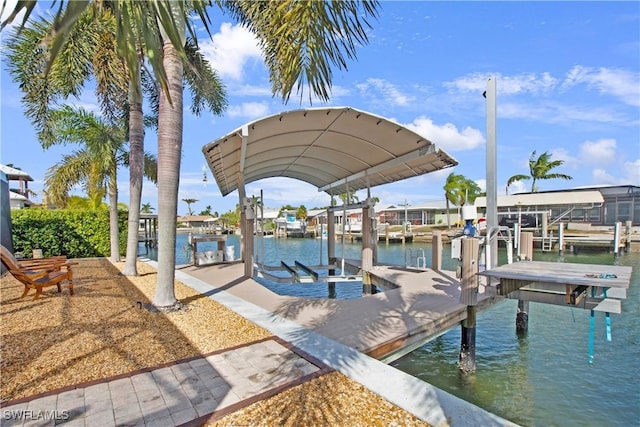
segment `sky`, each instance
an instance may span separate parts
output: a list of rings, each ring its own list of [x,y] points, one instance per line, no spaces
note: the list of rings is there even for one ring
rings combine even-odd
[[[482,95],[491,76],[497,80],[497,192],[505,195],[508,177],[518,174],[529,175],[528,161],[532,154],[550,153],[552,160],[563,160],[563,165],[552,171],[572,176],[572,180],[548,180],[537,182],[540,191],[607,185],[640,185],[640,2],[471,2],[381,1],[378,15],[367,32],[369,43],[358,48],[356,59],[348,62],[347,70],[334,70],[330,102],[302,102],[294,92],[286,105],[271,93],[268,75],[255,37],[212,8],[212,37],[202,31],[199,45],[226,85],[229,106],[222,117],[204,113],[198,118],[189,113],[189,93],[185,91],[185,109],[179,199],[197,199],[190,207],[196,215],[208,207],[221,214],[238,204],[237,192],[222,197],[202,154],[202,146],[250,122],[272,114],[309,107],[347,106],[389,118],[419,133],[459,161],[457,167],[370,189],[381,205],[396,204],[416,205],[444,199],[443,188],[448,173],[454,172],[476,181],[484,190],[486,179],[486,102]],[[20,91],[6,70],[6,59],[3,54],[0,95],[0,162],[20,167],[36,180],[29,184],[40,202],[47,169],[78,147],[65,146],[42,149],[30,122],[23,116]],[[277,209],[287,204],[311,208],[329,205],[330,197],[307,183],[285,178],[272,178],[246,184],[247,196],[264,194],[264,207]],[[78,100],[72,99],[67,102],[98,112],[94,94],[89,88]],[[120,201],[129,204],[128,170],[122,169],[118,180]],[[157,209],[157,187],[145,181],[142,201]],[[145,140],[145,149],[155,154],[157,143],[155,131],[148,129]],[[509,194],[531,190],[531,181],[522,181],[509,186]],[[188,206],[179,200],[178,215],[186,215]],[[360,200],[366,198],[366,191],[360,191]],[[39,4],[38,13],[46,13]]]

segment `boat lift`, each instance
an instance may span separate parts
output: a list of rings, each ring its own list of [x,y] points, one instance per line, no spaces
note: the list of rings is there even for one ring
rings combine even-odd
[[[293,267],[282,260],[279,266],[262,266],[256,269],[258,277],[260,277],[276,283],[308,283],[325,282],[329,283],[342,282],[362,282],[362,274],[322,275],[314,269],[326,269],[331,272],[336,269],[337,265],[328,265],[308,266],[296,260]],[[290,274],[286,276],[277,275],[270,272],[272,271],[285,271]]]

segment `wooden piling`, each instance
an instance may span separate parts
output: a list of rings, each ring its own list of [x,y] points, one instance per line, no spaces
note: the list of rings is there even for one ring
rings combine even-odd
[[[254,229],[254,221],[255,215],[251,206],[246,209],[247,212],[242,219],[244,222],[244,226],[242,232],[244,233],[242,239],[244,246],[242,250],[243,254],[244,268],[244,276],[251,279],[254,275],[253,265],[254,263],[253,255],[254,251],[254,242],[252,230]]]
[[[442,249],[443,251],[442,235],[441,231],[434,231],[432,237],[432,259],[431,268],[435,271],[440,271],[442,268]]]
[[[335,246],[336,242],[335,235],[335,215],[333,210],[327,210],[327,248],[328,264],[334,264],[336,259],[335,256]],[[331,276],[335,275],[335,269],[331,268],[328,270],[328,274]]]
[[[519,239],[520,243],[518,250],[518,258],[521,260],[526,260],[531,261],[533,258],[533,233],[529,232],[522,232]]]
[[[479,245],[479,239],[466,237],[462,239],[462,266],[460,303],[467,305],[467,318],[461,322],[461,345],[459,359],[459,369],[464,372],[474,372],[476,367],[475,358],[475,348],[477,301],[478,283],[476,274],[478,269]]]
[[[479,238],[462,238],[461,258],[462,262],[461,286],[460,303],[468,306],[477,305],[477,299],[478,285],[476,273],[478,269],[479,245]]]
[[[373,268],[374,262],[374,258],[373,249],[376,244],[372,239],[370,211],[368,207],[363,207],[362,212],[362,251],[361,255],[362,263],[362,268],[365,272],[369,272]],[[363,281],[365,278],[366,275],[363,275]]]
[[[528,329],[528,321],[529,301],[522,300],[518,300],[518,304],[516,316],[516,334],[523,335],[527,333]],[[519,256],[520,260],[531,261],[533,260],[533,233],[529,232],[524,232],[520,234],[520,243],[521,243]]]
[[[522,300],[518,300],[518,304],[516,316],[516,335],[525,335],[528,330],[528,321],[529,301]]]

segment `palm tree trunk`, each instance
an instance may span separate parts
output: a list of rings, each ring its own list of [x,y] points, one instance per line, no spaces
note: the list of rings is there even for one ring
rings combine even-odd
[[[153,304],[157,307],[170,307],[175,305],[177,301],[174,290],[175,270],[175,252],[178,194],[182,141],[183,117],[183,88],[182,84],[183,74],[182,62],[171,42],[165,39],[163,63],[166,71],[170,101],[165,92],[161,92],[159,108],[158,147],[158,235],[159,239],[158,258],[158,272],[156,288]]]
[[[118,201],[117,180],[117,164],[114,160],[112,167],[111,165],[112,170],[109,177],[108,188],[109,201],[110,233],[110,257],[113,262],[120,262],[119,237],[119,226],[117,205]]]
[[[446,204],[447,218],[448,230],[451,230],[450,211],[449,199],[446,197],[445,196]]]
[[[144,164],[144,130],[140,76],[139,71],[137,81],[131,82],[131,87],[129,93],[129,134],[130,150],[129,154],[130,172],[130,199],[128,217],[128,227],[126,257],[126,261],[123,271],[123,275],[128,276],[137,276],[138,233],[139,225],[141,198],[143,182]]]

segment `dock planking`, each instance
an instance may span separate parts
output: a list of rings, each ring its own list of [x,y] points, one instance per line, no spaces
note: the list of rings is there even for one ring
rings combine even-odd
[[[632,267],[617,266],[551,262],[528,261],[522,261],[514,263],[502,265],[478,274],[489,277],[512,279],[529,282],[537,282],[592,286],[603,286],[615,288],[628,288],[630,283]],[[617,276],[604,279],[598,276],[609,274]]]
[[[522,261],[514,263],[502,265],[478,274],[499,280],[498,293],[515,299],[559,305],[564,305],[615,313],[621,313],[621,304],[620,300],[626,298],[626,292],[631,282],[632,267],[619,266],[567,263],[528,261]]]
[[[181,271],[207,282],[215,288],[221,288],[245,300],[359,351],[386,362],[392,361],[433,339],[460,325],[467,315],[467,306],[460,303],[460,284],[453,271],[437,271],[430,269],[414,269],[395,266],[375,266],[370,272],[373,282],[385,289],[384,283],[395,285],[393,289],[355,299],[345,300],[295,297],[279,295],[265,288],[253,279],[242,278],[242,265],[230,265],[223,267],[213,265],[197,269],[189,267]],[[478,311],[482,311],[505,299],[499,296],[480,294],[478,298]],[[356,269],[360,261],[349,261]],[[352,286],[363,286],[359,283],[351,283]]]

